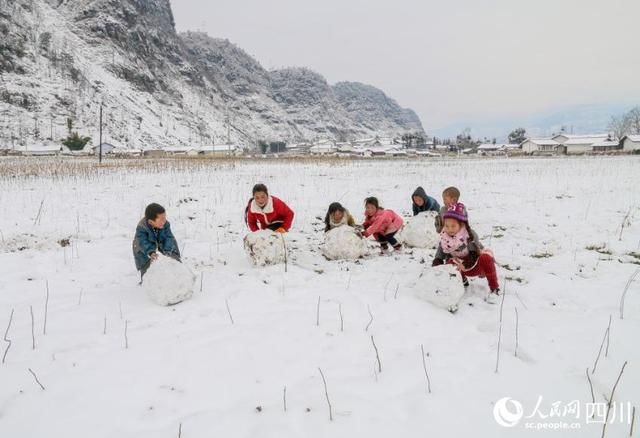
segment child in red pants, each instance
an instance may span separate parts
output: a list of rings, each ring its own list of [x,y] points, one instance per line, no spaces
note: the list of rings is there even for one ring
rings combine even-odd
[[[461,274],[463,283],[466,288],[469,284],[467,277],[476,277],[486,278],[489,284],[490,292],[486,299],[487,302],[495,303],[499,294],[499,287],[494,257],[490,250],[484,249],[477,235],[469,226],[465,206],[461,203],[456,203],[449,206],[447,210],[443,215],[443,229],[440,235],[441,240],[437,252],[431,266],[436,266],[448,263],[456,265]]]

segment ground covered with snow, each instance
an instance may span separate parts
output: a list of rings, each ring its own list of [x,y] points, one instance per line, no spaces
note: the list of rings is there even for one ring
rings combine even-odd
[[[628,362],[616,389],[606,436],[629,436],[627,406],[640,406],[640,280],[629,283],[621,319],[620,298],[640,262],[640,161],[639,157],[565,159],[524,159],[409,161],[232,161],[180,160],[107,162],[101,169],[84,162],[59,159],[0,159],[0,392],[0,436],[15,437],[297,437],[602,436],[602,419],[587,412],[593,396],[599,410],[609,396],[624,363]],[[361,221],[364,197],[376,195],[384,206],[408,217],[411,210],[410,194],[419,184],[435,197],[448,185],[459,186],[474,229],[496,256],[504,302],[493,306],[481,300],[488,290],[485,280],[473,278],[457,314],[448,313],[434,296],[460,294],[460,287],[430,268],[433,248],[413,248],[381,257],[376,250],[356,260],[327,260],[323,254],[323,219],[329,202],[339,201]],[[146,203],[164,204],[186,266],[196,275],[193,297],[175,306],[158,306],[139,284],[131,252],[131,240]],[[242,216],[252,185],[262,181],[297,212],[292,232],[286,234],[287,262],[259,268],[249,258],[242,243],[247,231]]]

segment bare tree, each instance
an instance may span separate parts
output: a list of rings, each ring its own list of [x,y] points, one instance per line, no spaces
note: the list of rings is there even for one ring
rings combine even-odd
[[[620,139],[628,133],[630,128],[628,119],[625,114],[621,116],[612,116],[609,122],[608,126],[608,130],[612,132],[616,138]]]
[[[640,134],[640,106],[636,106],[627,113],[625,118],[626,118],[629,125],[629,133],[635,135]]]

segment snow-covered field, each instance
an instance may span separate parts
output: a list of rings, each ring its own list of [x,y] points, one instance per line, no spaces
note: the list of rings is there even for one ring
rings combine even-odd
[[[625,286],[640,262],[640,157],[566,159],[521,159],[416,161],[109,161],[102,169],[81,161],[0,159],[0,337],[0,357],[0,437],[136,437],[437,437],[602,436],[601,410],[625,361],[629,361],[617,387],[605,436],[629,436],[628,406],[640,406],[640,278],[629,286],[622,320],[619,306]],[[447,185],[459,186],[475,230],[497,256],[501,286],[506,292],[503,305],[485,304],[486,281],[472,278],[471,296],[456,315],[430,304],[431,250],[412,250],[396,256],[373,255],[356,262],[328,261],[321,256],[322,220],[329,202],[340,201],[361,221],[364,196],[378,195],[383,205],[405,215],[410,213],[410,195],[418,184],[437,197]],[[130,249],[134,229],[149,201],[164,204],[187,265],[197,274],[196,289],[192,299],[171,307],[157,306],[139,284]],[[286,236],[289,255],[287,266],[254,267],[243,250],[243,210],[255,182],[263,182],[295,210],[294,231]],[[506,396],[510,398],[498,418],[520,420],[512,427],[502,427],[494,418],[494,405]],[[320,368],[325,376],[333,417],[331,422]],[[596,367],[592,372],[611,316],[611,327]],[[566,411],[576,399],[580,413]],[[593,383],[594,406],[585,370]],[[599,411],[590,419],[589,405]]]

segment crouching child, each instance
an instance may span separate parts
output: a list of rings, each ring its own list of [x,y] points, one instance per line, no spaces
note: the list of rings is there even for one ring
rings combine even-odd
[[[492,303],[496,302],[500,292],[494,257],[490,250],[484,249],[477,235],[469,226],[465,206],[461,203],[450,204],[443,216],[443,229],[440,235],[440,242],[432,266],[437,266],[446,263],[455,265],[460,273],[465,288],[469,286],[468,277],[479,277],[487,279],[490,291],[485,301]]]
[[[147,206],[145,210],[145,216],[141,219],[136,228],[135,235],[132,246],[135,264],[137,269],[141,275],[141,280],[153,261],[157,259],[159,253],[172,258],[178,261],[181,261],[180,253],[177,242],[171,230],[169,221],[167,221],[165,208],[158,204],[152,203]]]
[[[374,197],[365,198],[365,219],[363,225],[364,230],[362,233],[363,237],[373,236],[381,245],[381,254],[386,253],[390,244],[395,251],[401,251],[402,246],[395,237],[396,233],[399,231],[403,224],[403,219],[396,213],[392,210],[380,207],[378,199]]]

